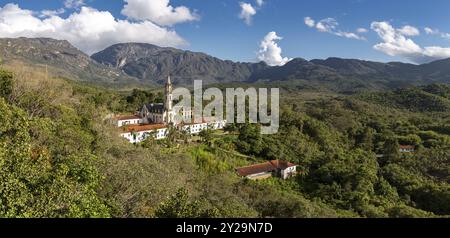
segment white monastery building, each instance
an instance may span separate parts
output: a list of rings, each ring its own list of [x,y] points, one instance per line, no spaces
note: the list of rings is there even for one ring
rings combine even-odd
[[[138,116],[134,115],[128,116],[119,116],[115,117],[115,120],[117,127],[121,127],[129,125],[133,125],[142,124],[143,122],[142,118]]]
[[[169,75],[165,87],[165,103],[150,103],[143,106],[137,115],[119,116],[114,118],[114,123],[117,127],[121,127],[124,131],[120,134],[131,143],[139,143],[145,140],[150,136],[154,136],[156,140],[166,138],[169,130],[169,126],[173,126],[179,130],[187,131],[190,134],[197,134],[204,130],[210,129],[213,130],[219,130],[224,128],[226,124],[226,120],[214,120],[214,118],[203,119],[203,123],[194,123],[188,124],[184,123],[180,124],[175,124],[174,120],[176,111],[181,111],[181,115],[184,121],[193,121],[193,115],[192,111],[180,110],[173,106],[172,82]]]

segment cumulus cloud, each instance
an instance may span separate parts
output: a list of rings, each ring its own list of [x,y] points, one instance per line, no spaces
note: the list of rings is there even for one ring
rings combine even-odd
[[[304,23],[309,27],[311,27],[309,28],[315,27],[315,20],[314,20],[310,17],[306,17],[304,19]]]
[[[316,25],[316,29],[321,32],[326,32],[330,33],[334,31],[338,25],[338,23],[335,19],[331,18],[325,18],[327,19],[320,20]]]
[[[424,28],[424,29],[427,35],[428,34],[435,34],[439,32],[440,31],[427,27]]]
[[[406,36],[416,36],[420,35],[420,30],[415,27],[407,25],[397,30],[400,32],[400,33]]]
[[[409,57],[407,56],[412,56],[416,57],[420,55],[423,51],[421,47],[414,42],[413,40],[406,37],[399,31],[398,31],[391,25],[387,22],[373,22],[370,27],[375,31],[383,41],[383,43],[380,43],[374,46],[375,49],[383,52],[391,56],[395,56],[399,55]]]
[[[65,0],[64,5],[65,7],[70,9],[73,8],[78,8],[85,5],[85,0]]]
[[[40,13],[39,17],[43,18],[53,16],[60,15],[64,13],[65,13],[65,9],[63,8],[59,8],[61,9],[53,10],[42,10]]]
[[[367,32],[367,30],[363,28],[359,28],[356,33],[353,32],[349,32],[338,30],[339,23],[333,18],[329,18],[323,19],[317,22],[313,19],[310,17],[305,17],[304,20],[305,25],[306,25],[311,28],[314,28],[320,32],[328,33],[341,37],[343,37],[351,39],[362,40],[367,40],[362,36],[358,34],[357,33],[363,33]]]
[[[280,66],[284,65],[292,59],[285,57],[282,56],[282,50],[280,46],[275,42],[284,38],[278,36],[277,33],[272,31],[267,34],[261,42],[260,45],[260,49],[257,56],[258,60],[266,62],[268,65],[273,66]]]
[[[244,2],[240,2],[239,5],[241,10],[239,14],[239,18],[243,20],[247,25],[251,25],[252,23],[252,19],[262,7],[265,3],[265,1],[263,0],[256,0],[256,6],[254,6],[250,3]]]
[[[424,30],[427,33],[425,34],[432,35],[438,35],[443,38],[446,39],[450,39],[450,33],[441,32],[439,29],[433,29],[429,27],[425,27]]]
[[[449,58],[450,56],[450,48],[441,47],[437,46],[421,47],[410,38],[407,37],[412,35],[408,32],[403,31],[404,27],[399,29],[395,29],[389,22],[373,22],[371,25],[371,29],[375,31],[382,40],[383,42],[375,45],[373,48],[384,53],[391,56],[397,56],[405,58],[413,62],[418,63],[423,63],[430,62],[435,60]]]
[[[139,42],[155,44],[163,46],[182,46],[187,44],[185,40],[179,36],[176,32],[159,26],[149,21],[132,22],[125,20],[117,20],[111,13],[84,6],[78,11],[65,18],[59,16],[53,15],[42,19],[35,16],[31,10],[22,9],[16,4],[9,3],[0,9],[0,37],[48,37],[71,42],[76,47],[89,54],[96,52],[116,43],[135,42]]]
[[[198,20],[199,16],[193,12],[188,8],[184,6],[180,6],[176,7],[171,6],[169,0],[125,0],[125,5],[121,13],[131,19],[136,20],[148,20],[159,25],[164,26],[172,26],[172,25],[185,22]]]
[[[239,15],[239,18],[244,20],[244,21],[247,25],[251,25],[253,16],[256,15],[256,10],[250,3],[240,2],[239,4],[241,8],[241,11]]]
[[[443,59],[450,58],[450,47],[447,47],[432,46],[428,47],[425,47],[424,50],[424,55],[429,58],[429,61]],[[425,62],[427,62],[426,60]]]

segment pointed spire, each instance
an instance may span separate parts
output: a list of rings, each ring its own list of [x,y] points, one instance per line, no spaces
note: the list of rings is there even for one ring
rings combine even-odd
[[[171,77],[169,73],[167,80],[167,85],[171,85],[172,84],[171,81]]]

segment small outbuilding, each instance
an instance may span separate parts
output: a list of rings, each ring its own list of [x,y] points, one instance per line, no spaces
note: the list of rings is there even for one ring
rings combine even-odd
[[[409,145],[400,145],[399,150],[400,153],[411,153],[415,152],[415,146]]]
[[[297,165],[283,160],[273,160],[267,162],[244,167],[236,169],[237,173],[242,177],[254,180],[266,179],[273,176],[275,177],[279,177],[283,179],[287,179],[293,177],[297,172]]]

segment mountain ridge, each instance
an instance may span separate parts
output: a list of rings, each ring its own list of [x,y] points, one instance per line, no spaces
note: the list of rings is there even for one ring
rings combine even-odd
[[[144,84],[163,84],[167,75],[171,75],[175,84],[182,85],[190,85],[195,80],[203,80],[204,84],[231,83],[280,82],[294,81],[309,88],[315,88],[340,92],[351,92],[365,90],[383,90],[402,87],[424,85],[435,83],[450,83],[450,58],[420,65],[398,62],[390,62],[386,63],[355,59],[345,59],[334,57],[323,59],[306,60],[302,58],[295,58],[283,66],[269,66],[265,63],[237,62],[217,58],[201,52],[195,52],[169,47],[161,47],[154,45],[142,43],[121,43],[110,46],[101,51],[89,56],[77,49],[68,42],[46,38],[21,38],[8,38],[0,39],[0,50],[2,59],[6,61],[13,59],[18,59],[35,64],[45,64],[61,70],[63,75],[76,80],[94,82],[124,83],[137,82]]]
[[[51,73],[55,76],[68,78],[81,81],[93,81],[114,83],[132,81],[136,81],[136,79],[122,73],[114,68],[106,67],[92,59],[92,58],[75,47],[65,40],[57,40],[50,38],[29,38],[22,37],[18,38],[0,38],[0,56],[3,63],[7,64],[11,62],[18,61],[37,66],[48,67]]]
[[[129,75],[133,76],[142,80],[153,80],[159,82],[163,82],[168,74],[170,73],[175,83],[182,84],[187,84],[191,83],[196,79],[201,79],[205,80],[209,83],[215,83],[235,81],[242,82],[248,80],[252,73],[259,68],[269,67],[264,63],[247,63],[235,62],[228,60],[224,60],[199,52],[187,51],[169,47],[159,47],[155,45],[140,43],[124,43],[113,45],[100,52],[93,54],[91,57],[98,62],[121,70]]]

